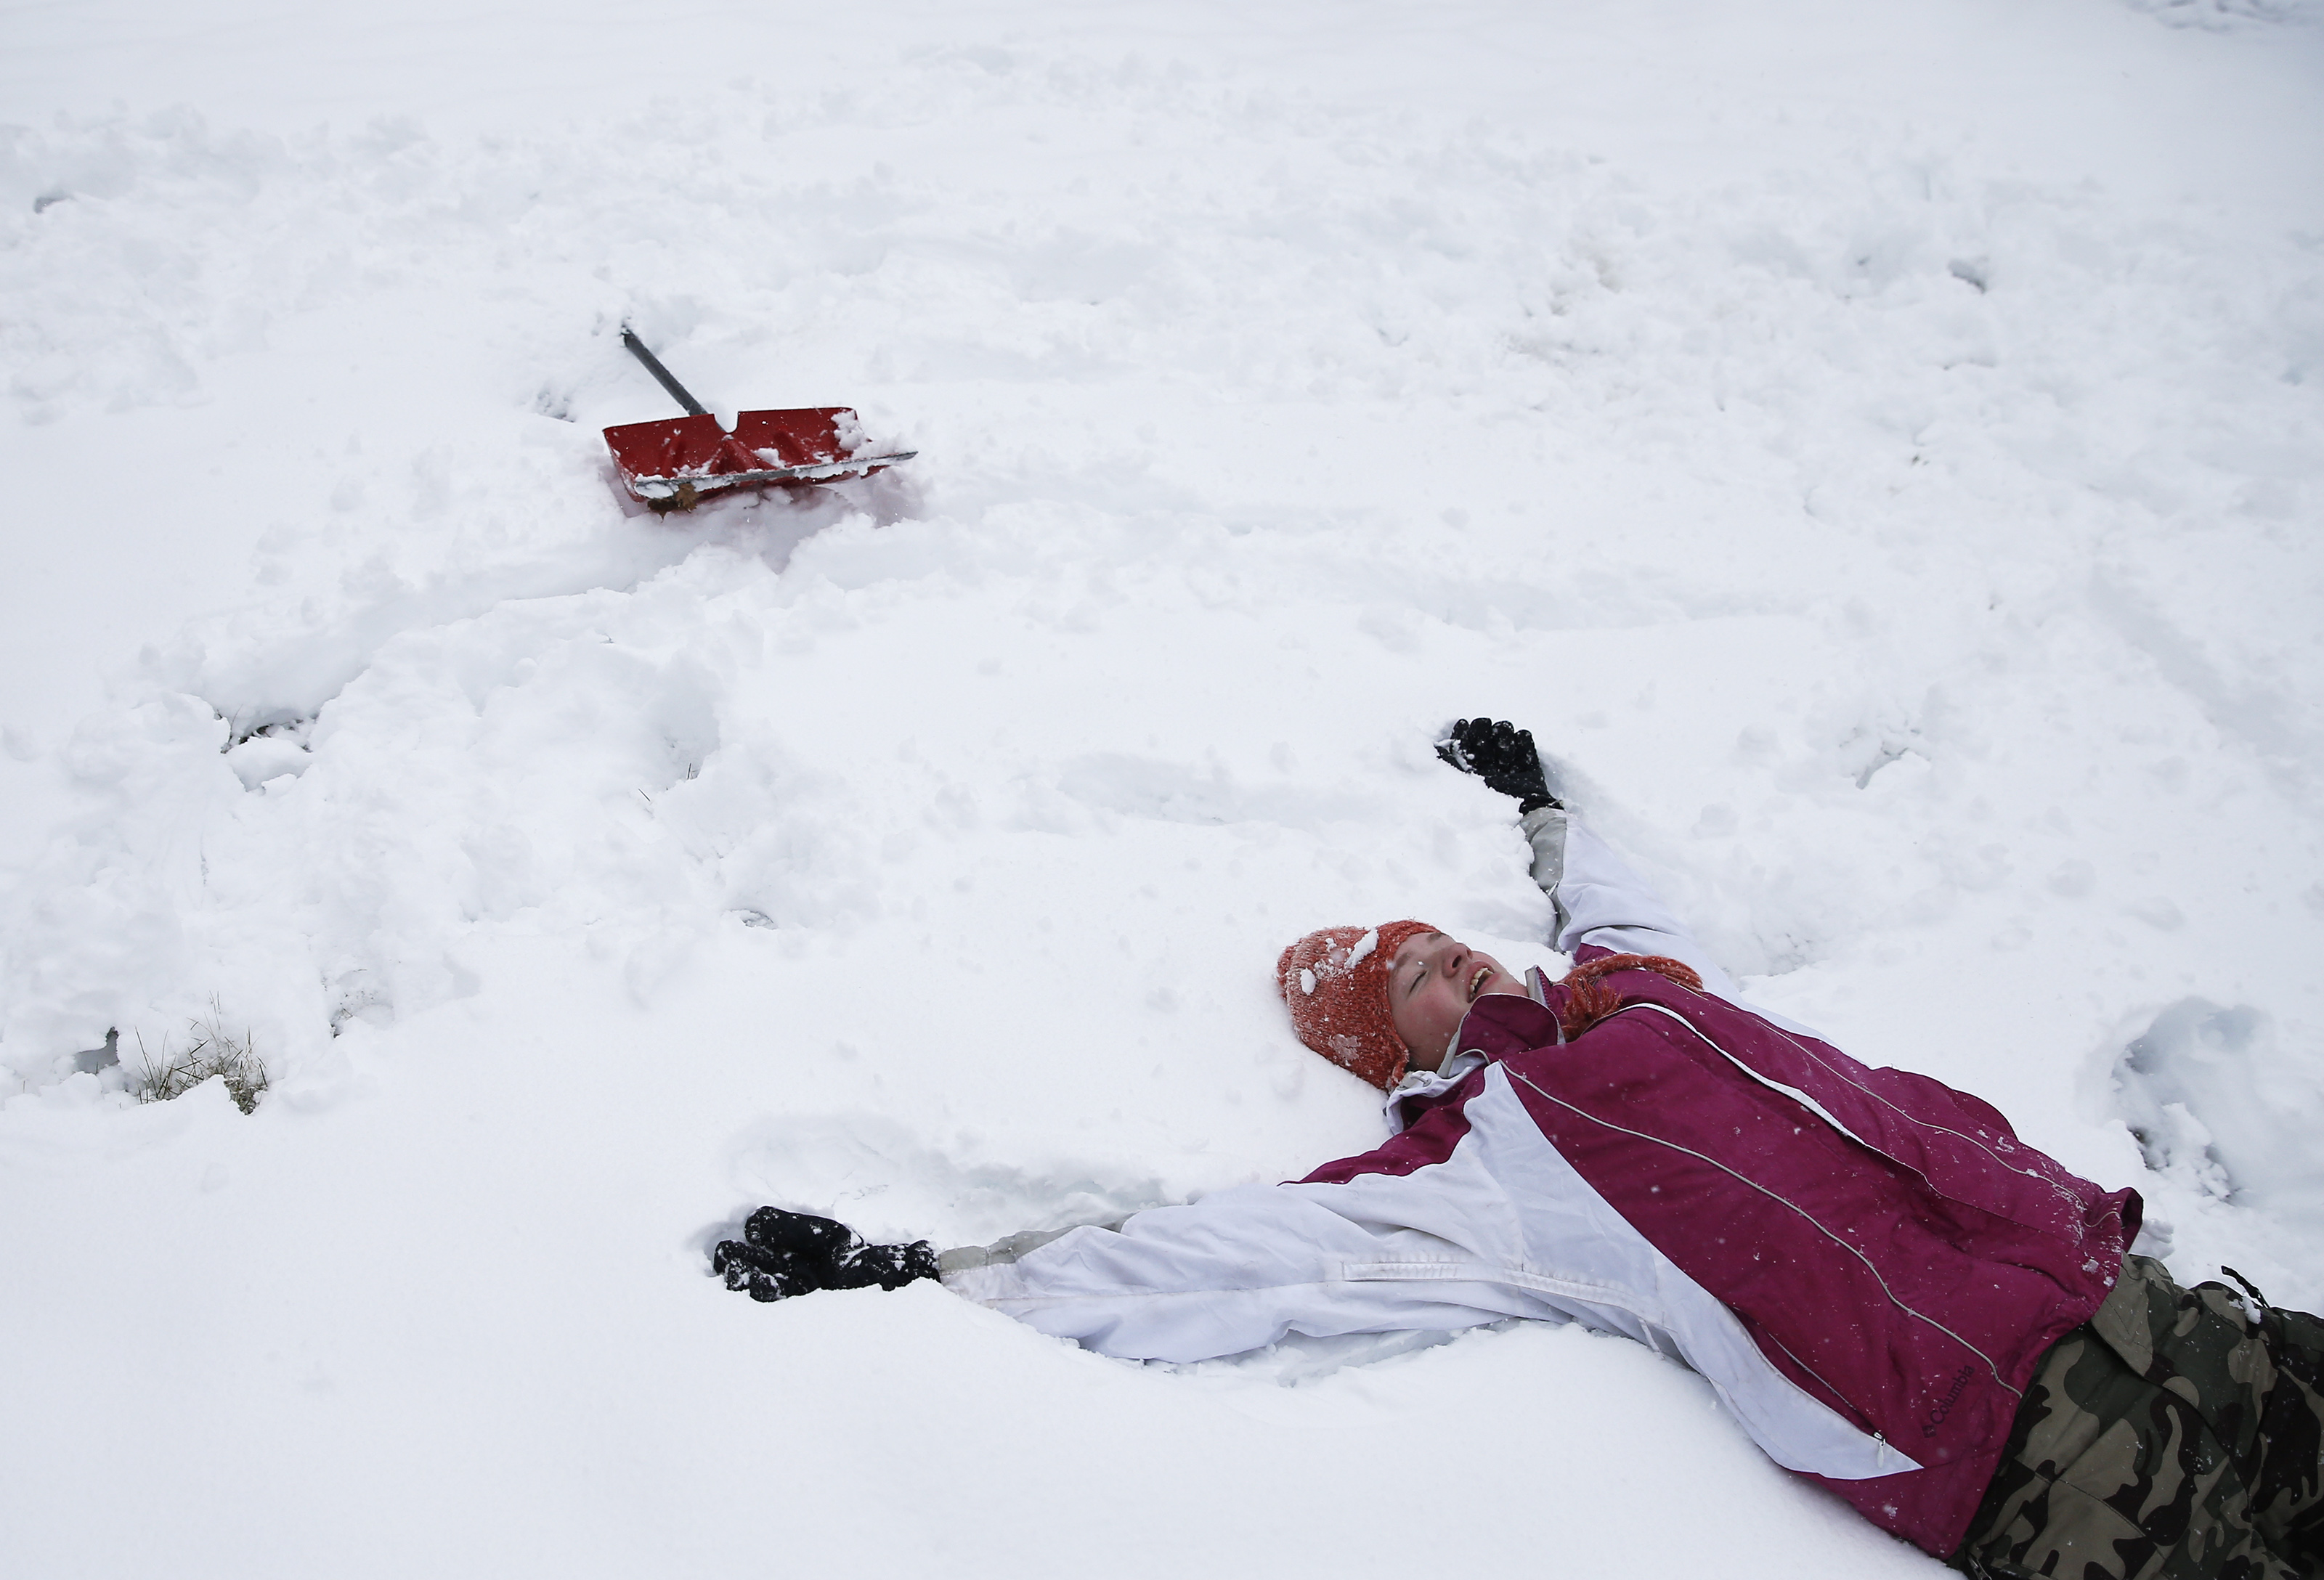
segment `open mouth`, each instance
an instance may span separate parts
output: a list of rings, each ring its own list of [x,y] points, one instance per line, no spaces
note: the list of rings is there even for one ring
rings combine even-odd
[[[1469,983],[1467,990],[1467,1000],[1472,1002],[1480,994],[1483,987],[1494,973],[1493,968],[1488,965],[1478,968]]]

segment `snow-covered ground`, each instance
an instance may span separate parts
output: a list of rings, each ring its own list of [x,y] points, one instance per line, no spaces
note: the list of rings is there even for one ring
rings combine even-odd
[[[12,484],[0,600],[0,1556],[23,1576],[381,1575],[1930,1575],[1936,1566],[1762,1460],[1691,1375],[1624,1342],[1535,1327],[1145,1369],[1081,1354],[925,1285],[755,1307],[706,1278],[703,1247],[762,1199],[949,1245],[1300,1172],[1381,1135],[1372,1093],[1298,1047],[1270,994],[1275,951],[1312,925],[1417,914],[1524,963],[1553,963],[1507,803],[1434,761],[1431,733],[1479,711],[1529,724],[1574,804],[1641,863],[1759,997],[1858,1052],[1975,1090],[2078,1172],[2146,1194],[2153,1249],[2189,1280],[2233,1264],[2287,1305],[2324,1303],[2324,14],[2296,0],[1563,0],[1563,4],[706,5],[669,18],[608,3],[288,9],[246,0],[0,5],[0,460]],[[850,403],[919,459],[876,482],[662,520],[620,507],[597,430],[670,409],[614,339],[626,318],[715,407]],[[217,1085],[139,1107],[123,1083],[203,1024],[253,1041],[273,1086],[246,1118]],[[75,1072],[113,1026],[124,1063]]]

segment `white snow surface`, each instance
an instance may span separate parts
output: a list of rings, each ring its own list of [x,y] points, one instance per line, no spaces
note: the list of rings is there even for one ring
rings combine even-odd
[[[761,1200],[950,1245],[1296,1174],[1381,1138],[1375,1094],[1299,1047],[1272,995],[1275,952],[1312,926],[1418,915],[1554,972],[1511,804],[1435,762],[1432,736],[1480,712],[1529,725],[1570,802],[1649,873],[1754,994],[1852,1050],[1978,1092],[2073,1170],[2146,1195],[2152,1249],[2190,1281],[2233,1264],[2284,1305],[2324,1304],[2324,15],[2300,0],[1592,0],[1516,4],[796,5],[282,7],[243,0],[0,5],[0,459],[12,483],[0,599],[0,1546],[11,1575],[1934,1575],[1937,1566],[1765,1462],[1691,1374],[1624,1342],[1527,1326],[1143,1369],[1077,1352],[927,1285],[754,1306],[707,1278],[704,1249]],[[875,481],[658,519],[619,502],[597,430],[671,410],[615,338],[627,319],[712,408],[845,404],[918,460]],[[123,1087],[205,1024],[252,1042],[273,1084],[246,1117],[217,1082],[143,1107]],[[114,1026],[124,1063],[77,1072]]]

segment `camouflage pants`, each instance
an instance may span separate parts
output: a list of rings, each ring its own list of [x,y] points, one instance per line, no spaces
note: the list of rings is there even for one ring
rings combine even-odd
[[[2117,1286],[2089,1323],[2058,1341],[2029,1384],[2001,1465],[1952,1565],[1965,1573],[2004,1580],[2035,1575],[2070,1580],[2316,1580],[2324,1563],[2324,1322],[2306,1314],[2258,1306],[2217,1282],[2182,1291],[2157,1261],[2127,1257]]]

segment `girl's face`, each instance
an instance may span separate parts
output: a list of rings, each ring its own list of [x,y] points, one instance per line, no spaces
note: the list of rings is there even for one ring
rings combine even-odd
[[[1397,950],[1389,965],[1387,988],[1393,1023],[1410,1053],[1410,1069],[1434,1070],[1441,1066],[1452,1040],[1471,1003],[1486,994],[1526,995],[1525,986],[1492,959],[1438,932],[1410,936]]]

